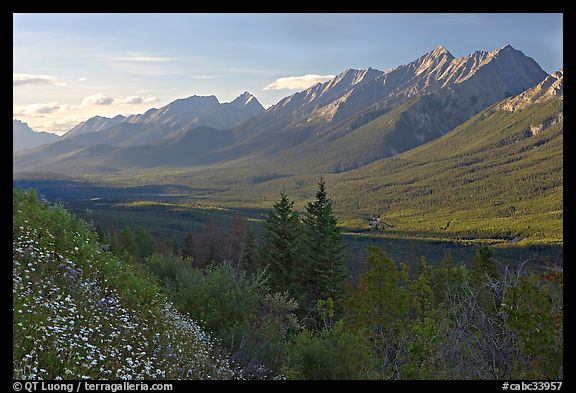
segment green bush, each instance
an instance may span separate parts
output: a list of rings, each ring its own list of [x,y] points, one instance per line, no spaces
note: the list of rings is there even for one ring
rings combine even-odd
[[[231,359],[243,377],[250,378],[268,378],[277,377],[281,367],[287,341],[300,327],[294,312],[297,308],[296,302],[289,298],[287,294],[271,293],[267,279],[267,274],[263,272],[253,275],[248,275],[242,271],[238,272],[228,264],[207,266],[204,270],[189,268],[181,271],[177,278],[177,288],[173,293],[175,303],[179,309],[184,310],[222,341],[231,353]]]
[[[329,329],[325,329],[317,334],[306,329],[299,333],[294,343],[289,349],[286,363],[283,370],[285,376],[290,379],[335,380],[351,380],[372,378],[376,376],[373,359],[371,357],[367,335],[353,332],[342,321],[338,321]]]

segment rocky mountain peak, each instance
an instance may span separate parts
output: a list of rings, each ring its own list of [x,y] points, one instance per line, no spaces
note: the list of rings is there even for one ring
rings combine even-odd
[[[120,123],[126,119],[123,115],[118,115],[112,118],[96,115],[81,123],[80,123],[67,132],[63,137],[68,137],[99,131]]]
[[[507,44],[502,47],[498,48],[497,48],[492,51],[488,52],[488,53],[491,57],[516,56],[524,56],[524,55],[521,51],[517,50],[510,45],[511,44]]]
[[[25,149],[29,149],[48,143],[58,140],[59,136],[55,134],[33,130],[27,123],[17,119],[13,119],[13,153]]]
[[[205,96],[193,95],[186,98],[178,99],[167,105],[168,106],[173,106],[174,104],[195,105],[215,105],[220,103],[215,95]]]
[[[535,103],[543,102],[556,97],[563,98],[563,70],[562,68],[547,77],[541,82],[535,86],[514,97],[509,98],[498,106],[497,108],[513,112],[526,108]]]
[[[257,99],[257,98],[250,93],[246,91],[229,103],[222,105],[225,107],[233,108],[236,110],[250,110],[253,115],[257,114],[265,110],[261,104]]]
[[[436,73],[444,69],[455,59],[453,55],[443,46],[439,45],[433,50],[420,57],[418,60],[412,63],[416,68],[416,76],[424,73]]]
[[[430,56],[435,57],[439,57],[445,55],[446,55],[453,58],[455,57],[444,47],[445,46],[439,45],[435,47],[434,50],[429,53]]]
[[[258,101],[257,100],[252,94],[246,91],[232,101],[231,100],[231,104],[240,104],[245,105],[249,103],[254,100]]]
[[[370,67],[366,69],[355,69],[351,68],[346,70],[338,75],[333,79],[327,82],[326,83],[326,87],[322,90],[325,91],[338,85],[349,87],[357,84],[361,82],[371,80],[382,74],[383,72]]]

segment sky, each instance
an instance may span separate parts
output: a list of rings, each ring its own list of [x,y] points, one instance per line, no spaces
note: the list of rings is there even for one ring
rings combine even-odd
[[[151,108],[160,107],[176,99],[197,95],[214,95],[222,102],[228,102],[248,90],[267,108],[284,97],[331,78],[349,68],[362,69],[370,67],[385,71],[410,62],[442,44],[457,58],[479,50],[489,51],[509,44],[535,60],[550,74],[563,66],[563,14],[487,14],[341,14],[13,14],[13,117],[26,122],[35,130],[63,133],[82,121],[96,115],[109,116],[142,113]]]

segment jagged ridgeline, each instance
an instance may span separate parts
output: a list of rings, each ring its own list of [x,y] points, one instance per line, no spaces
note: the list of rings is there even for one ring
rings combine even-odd
[[[439,46],[411,62],[386,72],[370,68],[363,70],[347,69],[332,79],[286,97],[265,110],[255,97],[246,91],[230,103],[220,103],[215,96],[194,96],[174,101],[158,109],[154,108],[142,114],[115,118],[94,117],[76,126],[55,142],[13,154],[15,172],[47,170],[70,175],[82,176],[89,172],[104,174],[127,170],[163,168],[170,177],[174,167],[183,168],[229,163],[235,168],[240,165],[255,176],[273,170],[280,173],[342,172],[361,167],[372,162],[404,152],[440,137],[496,102],[518,94],[539,83],[548,76],[533,59],[508,45],[489,52],[478,51],[459,58],[454,57],[445,47]]]
[[[236,377],[226,356],[215,341],[193,321],[176,311],[161,292],[159,287],[144,273],[104,251],[95,234],[85,222],[77,219],[60,206],[52,206],[39,201],[34,191],[13,189],[13,378],[20,379],[229,379]]]

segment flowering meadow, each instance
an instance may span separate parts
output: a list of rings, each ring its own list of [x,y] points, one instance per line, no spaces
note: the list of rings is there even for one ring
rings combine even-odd
[[[221,346],[193,320],[177,311],[162,293],[161,289],[147,274],[104,251],[89,226],[59,206],[40,202],[35,192],[13,189],[13,378],[21,379],[233,379],[235,374]]]

